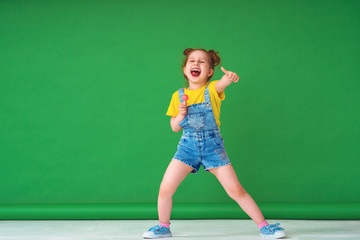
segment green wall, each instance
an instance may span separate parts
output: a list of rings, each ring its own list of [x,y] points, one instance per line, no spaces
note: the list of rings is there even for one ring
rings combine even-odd
[[[349,219],[360,218],[360,192],[359,187],[360,151],[360,28],[359,1],[148,1],[0,1],[0,219],[157,219],[156,203],[159,185],[167,166],[174,154],[181,134],[172,132],[166,111],[173,92],[185,85],[181,69],[182,51],[187,47],[219,50],[223,67],[240,75],[239,82],[228,87],[221,111],[221,130],[228,154],[243,186],[253,197],[268,218],[326,218]],[[247,217],[225,192],[215,177],[201,169],[199,173],[188,175],[174,196],[173,218],[243,218]],[[223,73],[217,68],[213,80],[221,79]]]

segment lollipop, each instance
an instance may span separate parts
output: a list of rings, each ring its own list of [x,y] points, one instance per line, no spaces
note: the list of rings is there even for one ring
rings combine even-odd
[[[188,95],[184,94],[182,97],[182,100],[186,102],[189,98]]]

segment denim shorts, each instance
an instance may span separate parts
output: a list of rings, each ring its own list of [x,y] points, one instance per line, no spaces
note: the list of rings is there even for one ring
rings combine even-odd
[[[173,159],[177,159],[193,168],[192,173],[197,173],[201,165],[203,166],[205,171],[209,171],[209,169],[215,168],[227,165],[231,163],[225,150],[223,138],[220,134],[219,130],[205,130],[203,131],[194,131],[184,132],[180,140],[178,145],[177,150]]]

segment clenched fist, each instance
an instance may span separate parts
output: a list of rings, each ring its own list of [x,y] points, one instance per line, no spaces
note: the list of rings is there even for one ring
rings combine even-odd
[[[181,102],[179,105],[179,114],[180,114],[185,117],[187,113],[187,102]]]

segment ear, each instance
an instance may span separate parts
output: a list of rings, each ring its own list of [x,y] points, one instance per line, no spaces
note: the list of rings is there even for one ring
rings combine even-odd
[[[208,77],[213,75],[214,69],[210,69],[210,71]]]

